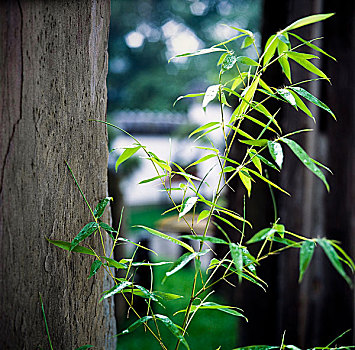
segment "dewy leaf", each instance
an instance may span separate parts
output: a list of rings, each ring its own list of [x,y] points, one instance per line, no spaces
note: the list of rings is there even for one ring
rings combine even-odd
[[[229,246],[231,254],[238,276],[239,282],[241,282],[242,277],[240,274],[242,273],[243,269],[243,260],[242,249],[237,244],[233,243],[229,243]]]
[[[246,56],[238,56],[236,59],[237,62],[247,65],[252,66],[259,66],[259,64],[257,62],[250,58]]]
[[[94,210],[94,215],[96,218],[96,219],[100,218],[103,214],[106,207],[111,200],[113,200],[113,198],[111,197],[107,197],[103,199],[99,201],[99,202]]]
[[[70,251],[71,242],[67,242],[58,240],[53,240],[47,239],[48,242],[56,246],[65,250]],[[93,250],[82,246],[76,245],[71,251],[84,254],[96,256]]]
[[[324,175],[320,169],[317,166],[303,149],[303,148],[294,141],[290,139],[284,138],[280,138],[280,142],[281,141],[287,144],[296,156],[300,159],[303,164],[317,176],[322,180],[326,187],[329,192],[329,186]]]
[[[264,240],[269,237],[276,233],[276,230],[272,228],[267,228],[263,229],[254,235],[247,243],[248,244],[254,243],[259,241]]]
[[[209,103],[215,99],[219,90],[220,86],[219,84],[217,85],[213,85],[208,87],[205,93],[205,95],[202,103],[202,107],[205,108],[206,108]]]
[[[341,262],[337,253],[331,244],[328,240],[321,238],[323,239],[317,239],[317,243],[320,245],[330,261],[333,266],[337,271],[346,281],[349,285],[350,287],[352,286],[352,282],[351,278],[348,277],[344,270]]]
[[[314,122],[315,120],[311,112],[301,99],[294,91],[290,90],[288,90],[292,95],[295,100],[297,107],[298,107],[306,114],[313,119]]]
[[[103,294],[105,294],[101,297],[100,302],[101,302],[105,299],[110,297],[115,294],[119,293],[121,291],[125,288],[132,285],[132,282],[125,280],[115,286],[109,290],[104,292]]]
[[[98,272],[99,268],[102,266],[102,262],[99,260],[95,260],[92,264],[90,269],[90,273],[88,279],[89,279]]]
[[[137,147],[127,148],[126,148],[117,160],[116,163],[115,168],[116,172],[118,168],[120,164],[121,164],[135,154],[141,147],[142,146],[135,146]]]
[[[190,198],[186,198],[182,204],[180,213],[179,214],[179,218],[183,217],[186,214],[190,211],[198,200],[198,197],[188,197]]]
[[[281,31],[284,32],[289,31],[303,26],[321,21],[326,19],[334,15],[334,13],[329,13],[327,14],[318,14],[305,17],[298,20],[294,22],[288,26],[283,30]]]
[[[281,96],[289,103],[294,107],[296,107],[297,106],[296,101],[293,95],[286,89],[277,89],[277,93]]]
[[[221,72],[223,73],[228,70],[229,70],[233,67],[237,60],[236,56],[233,54],[227,54],[222,63]]]
[[[323,109],[332,115],[335,120],[336,118],[334,114],[327,105],[326,105],[317,98],[310,93],[306,90],[300,87],[290,87],[288,88],[294,91],[299,95],[303,97],[317,106]]]
[[[278,165],[280,169],[282,168],[283,158],[283,153],[281,145],[278,142],[274,141],[268,141],[268,143],[267,143],[269,151],[272,157],[275,161],[277,165]]]
[[[137,225],[133,227],[139,227],[144,229],[150,233],[159,237],[170,241],[183,247],[193,253],[194,253],[194,251],[192,247],[185,243],[168,235],[154,229],[141,225]]]
[[[185,266],[192,260],[196,257],[196,253],[192,253],[188,252],[179,257],[172,265],[169,269],[165,274],[167,276],[169,276],[175,273],[180,270]]]
[[[79,233],[73,240],[71,243],[70,247],[70,251],[74,251],[72,250],[82,241],[91,235],[98,229],[99,225],[95,222],[91,222],[84,226],[84,227]]]
[[[275,37],[275,35],[273,35],[267,40],[264,51],[263,66],[265,67],[269,62],[274,55],[277,47],[278,42]]]
[[[306,270],[312,258],[314,252],[315,244],[313,241],[307,240],[302,243],[302,245],[300,251],[299,272],[299,281],[300,283]]]

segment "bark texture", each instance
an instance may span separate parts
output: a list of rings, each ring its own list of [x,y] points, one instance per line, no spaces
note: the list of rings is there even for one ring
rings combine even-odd
[[[8,0],[0,3],[0,120],[1,124],[0,153],[0,330],[0,349],[26,349],[49,348],[38,295],[42,295],[53,346],[58,349],[72,349],[85,344],[91,344],[100,349],[115,349],[114,339],[109,337],[115,332],[114,311],[112,302],[98,304],[98,298],[104,288],[109,288],[109,281],[102,271],[94,278],[87,280],[92,258],[68,253],[49,244],[44,237],[70,241],[90,219],[90,214],[65,165],[65,160],[69,163],[91,205],[95,206],[98,200],[106,196],[107,188],[107,133],[102,124],[88,121],[91,119],[105,119],[106,105],[107,45],[110,8],[109,0],[51,1],[17,1]],[[89,240],[93,246],[98,246],[98,236]]]

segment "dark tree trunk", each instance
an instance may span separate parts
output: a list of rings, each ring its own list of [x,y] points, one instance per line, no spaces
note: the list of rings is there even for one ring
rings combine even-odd
[[[292,194],[292,199],[278,194],[279,215],[288,230],[312,237],[322,236],[342,241],[345,249],[354,257],[355,235],[354,221],[355,216],[353,204],[355,195],[353,181],[355,165],[353,140],[355,136],[354,127],[354,66],[354,21],[355,15],[353,2],[341,2],[297,0],[290,0],[278,5],[273,2],[264,1],[264,15],[263,42],[274,32],[285,25],[278,22],[284,18],[289,23],[301,17],[317,13],[336,12],[336,16],[322,23],[298,29],[298,34],[307,39],[324,36],[324,49],[338,58],[338,64],[323,56],[319,64],[332,81],[331,86],[325,82],[315,82],[305,87],[331,107],[337,116],[339,122],[334,122],[329,114],[313,107],[312,112],[318,121],[316,125],[304,115],[290,108],[284,108],[281,118],[284,132],[289,132],[297,129],[312,128],[315,132],[293,137],[296,141],[301,143],[311,156],[328,165],[334,172],[334,176],[327,176],[331,189],[330,195],[326,191],[324,185],[291,154],[284,148],[285,158],[284,169],[281,173],[280,185]],[[322,252],[318,249],[301,285],[298,285],[298,252],[289,252],[279,257],[273,274],[277,277],[277,281],[268,280],[271,291],[275,291],[272,301],[262,297],[258,300],[254,298],[255,305],[249,293],[243,295],[242,301],[249,301],[253,308],[251,314],[256,313],[258,306],[268,304],[267,321],[263,318],[257,320],[250,329],[247,325],[242,334],[243,344],[262,343],[279,344],[282,334],[286,329],[286,343],[304,347],[324,346],[344,331],[354,327],[354,294],[332,268]],[[293,69],[293,82],[315,78],[295,65]],[[271,76],[264,78],[279,84],[279,73],[271,72]],[[255,339],[255,335],[260,329],[269,330],[270,334]],[[352,344],[351,335],[347,334],[338,344]],[[248,306],[242,303],[242,307],[248,310]],[[279,28],[273,28],[276,22]]]
[[[71,349],[89,343],[100,349],[115,349],[114,338],[110,338],[115,330],[112,302],[98,304],[99,295],[104,288],[109,288],[109,281],[102,271],[94,279],[87,280],[92,258],[66,252],[49,244],[45,237],[70,241],[90,219],[90,213],[86,207],[64,162],[69,163],[91,205],[95,206],[98,200],[105,197],[107,189],[107,137],[105,129],[101,124],[90,122],[89,119],[105,119],[106,105],[107,43],[110,8],[109,0],[55,1],[8,1],[0,2],[0,120],[1,124],[0,151],[0,291],[0,349],[26,349],[49,348],[38,295],[42,295],[53,346],[58,349]],[[90,244],[98,246],[94,237]]]

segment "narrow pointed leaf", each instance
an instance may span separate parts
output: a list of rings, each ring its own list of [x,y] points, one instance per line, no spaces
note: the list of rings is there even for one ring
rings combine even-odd
[[[259,64],[257,62],[250,58],[246,56],[238,56],[236,59],[237,62],[247,65],[252,66],[259,66]]]
[[[142,292],[143,293],[143,297],[149,299],[150,299],[156,302],[159,302],[155,295],[151,292],[149,291],[145,288],[139,285],[135,285],[135,289],[136,288]]]
[[[242,251],[240,247],[236,244],[234,243],[230,243],[229,246],[231,254],[238,276],[239,281],[240,283],[242,278],[240,274],[242,273],[243,269],[243,260]]]
[[[176,103],[182,99],[187,98],[191,98],[200,97],[205,95],[205,93],[196,93],[192,94],[189,94],[181,96],[178,97],[173,104],[173,108],[174,107]]]
[[[247,170],[261,179],[265,182],[276,188],[281,191],[288,195],[291,195],[286,191],[284,190],[280,187],[271,181],[269,180],[265,177],[261,175],[257,172],[251,169],[249,169]]]
[[[334,114],[327,105],[322,102],[321,101],[306,90],[300,87],[290,87],[288,88],[292,90],[295,92],[299,95],[303,97],[317,106],[323,109],[332,115],[332,116],[335,120],[336,118]]]
[[[189,134],[189,138],[195,134],[210,128],[212,127],[220,124],[220,122],[211,122],[209,123],[208,123],[196,129],[192,132]]]
[[[274,141],[268,141],[268,148],[270,153],[272,157],[275,161],[277,165],[278,165],[280,169],[282,168],[283,158],[283,153],[281,145],[278,142]]]
[[[185,199],[181,207],[181,210],[179,214],[179,218],[180,218],[187,214],[194,206],[198,200],[198,197],[189,197]]]
[[[297,106],[296,101],[293,95],[286,89],[277,89],[277,93],[281,96],[289,103],[294,107]]]
[[[109,290],[104,292],[102,298],[101,296],[100,302],[101,302],[105,299],[111,297],[111,296],[120,292],[125,288],[132,285],[133,284],[129,281],[124,280]]]
[[[189,57],[201,55],[217,52],[222,52],[227,50],[216,47],[210,47],[212,48],[202,49],[192,53],[185,53],[177,55],[169,59],[169,63],[172,60],[176,58],[183,57]]]
[[[180,270],[196,257],[196,253],[190,253],[188,252],[179,257],[172,265],[169,269],[165,274],[167,276],[169,276],[175,273]]]
[[[248,47],[253,44],[254,40],[255,39],[249,36],[246,36],[241,46],[241,49],[244,49]]]
[[[352,284],[352,280],[349,277],[345,272],[343,268],[342,264],[336,251],[329,241],[325,239],[317,239],[317,243],[320,245],[327,256],[329,260],[333,266],[337,271],[345,280],[349,285],[351,288]]]
[[[268,141],[267,139],[259,139],[257,140],[239,140],[239,142],[249,145],[260,147],[263,147],[267,145]]]
[[[113,198],[111,197],[107,197],[103,199],[99,201],[99,202],[95,208],[94,211],[94,215],[97,219],[101,217],[103,214],[105,209],[109,202],[113,200]]]
[[[259,170],[260,174],[262,174],[262,168],[261,161],[257,156],[257,154],[255,150],[250,150],[249,153],[249,155],[253,163],[258,170]]]
[[[183,247],[189,251],[193,253],[194,253],[194,251],[192,247],[185,243],[168,235],[154,229],[141,225],[137,225],[133,227],[139,227],[144,229],[150,233],[159,237],[170,241],[175,244],[177,244]]]
[[[70,250],[71,251],[82,241],[94,233],[98,228],[98,224],[95,222],[91,222],[84,226],[84,227],[79,233],[73,240],[71,243]]]
[[[99,257],[107,261],[109,267],[113,267],[119,269],[126,269],[129,267],[126,264],[122,263],[110,258],[104,256]]]
[[[167,300],[174,300],[184,298],[183,296],[175,294],[163,292],[161,291],[154,291],[154,294],[162,299]]]
[[[249,244],[257,242],[264,240],[273,235],[276,231],[275,229],[271,228],[267,228],[263,229],[254,235],[247,243],[248,244]]]
[[[263,66],[265,67],[269,62],[274,55],[277,47],[278,42],[275,37],[275,35],[273,35],[267,40],[264,51]]]
[[[303,242],[300,251],[299,272],[299,281],[300,283],[306,270],[312,258],[314,252],[315,244],[313,241],[308,240]]]
[[[213,86],[209,86],[206,91],[205,94],[202,104],[202,107],[205,108],[206,108],[209,103],[215,99],[218,93],[220,86],[221,85],[211,85]]]
[[[313,119],[314,122],[315,120],[311,112],[305,104],[301,99],[294,91],[290,90],[287,90],[291,93],[295,100],[297,107],[298,107],[306,114]]]
[[[92,264],[90,269],[90,273],[88,279],[89,279],[96,274],[102,265],[102,262],[99,260],[95,260]]]
[[[184,236],[180,236],[180,238],[196,240],[204,242],[206,241],[209,242],[216,244],[227,244],[229,243],[224,240],[216,237],[210,236],[192,235],[182,235]]]
[[[192,163],[186,168],[188,168],[201,163],[210,159],[217,156],[215,155],[217,154],[211,154],[207,155]]]
[[[116,172],[118,168],[120,164],[121,164],[135,154],[141,147],[142,146],[139,146],[131,148],[126,148],[123,152],[119,157],[116,162],[115,168]]]
[[[298,20],[294,22],[288,26],[282,31],[284,32],[289,31],[303,26],[318,22],[326,19],[334,15],[334,13],[330,13],[326,14],[318,14],[305,17]]]
[[[77,245],[71,250],[70,250],[71,244],[71,242],[67,242],[58,240],[53,240],[47,239],[48,242],[56,246],[65,250],[90,255],[95,256],[95,254],[93,250],[82,246]]]
[[[209,215],[210,211],[206,210],[203,210],[199,215],[197,220],[197,224],[198,223],[203,220],[207,218]]]
[[[251,182],[251,178],[244,173],[244,172],[248,173],[247,170],[243,169],[243,171],[240,171],[238,174],[242,182],[247,190],[248,196],[249,197],[250,197],[252,184]]]
[[[287,144],[293,152],[307,168],[311,171],[318,177],[322,180],[326,187],[329,192],[329,186],[324,175],[320,169],[317,166],[303,149],[303,148],[294,141],[290,139],[284,138],[282,138],[279,140]]]
[[[139,184],[143,184],[148,183],[154,181],[158,179],[160,179],[166,176],[167,175],[158,175],[160,176],[156,176],[151,178],[145,179],[139,182]]]

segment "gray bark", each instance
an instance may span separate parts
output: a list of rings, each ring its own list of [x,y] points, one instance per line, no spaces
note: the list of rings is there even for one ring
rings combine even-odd
[[[0,349],[25,349],[48,348],[48,344],[38,295],[42,295],[53,346],[58,349],[71,349],[89,343],[100,349],[115,349],[114,339],[109,337],[115,333],[114,310],[111,302],[98,304],[99,294],[110,285],[107,277],[101,270],[93,279],[87,280],[92,257],[68,253],[49,244],[44,237],[69,241],[92,219],[65,165],[65,160],[69,163],[91,205],[95,206],[98,200],[106,196],[107,188],[107,136],[105,127],[88,119],[105,119],[106,107],[107,45],[110,8],[109,0],[57,1],[8,1],[0,3],[0,120],[1,124],[0,153],[0,330]],[[88,241],[95,247],[99,246],[98,236]]]

